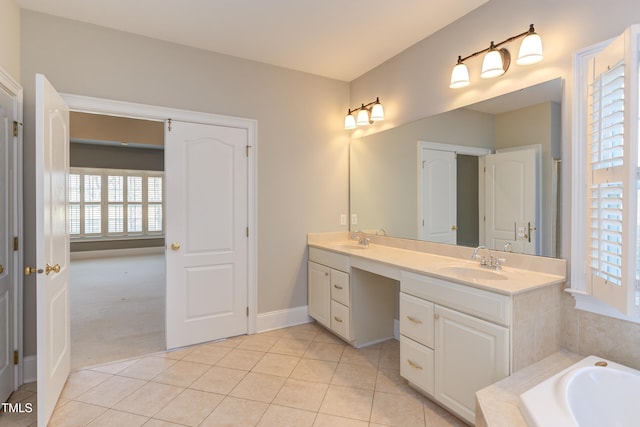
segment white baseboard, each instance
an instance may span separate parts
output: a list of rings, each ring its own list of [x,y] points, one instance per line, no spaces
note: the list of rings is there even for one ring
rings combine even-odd
[[[308,306],[300,306],[293,308],[258,314],[256,320],[256,332],[258,333],[312,322],[312,318],[308,316]]]
[[[28,383],[37,381],[37,356],[28,356],[23,358],[23,382]]]

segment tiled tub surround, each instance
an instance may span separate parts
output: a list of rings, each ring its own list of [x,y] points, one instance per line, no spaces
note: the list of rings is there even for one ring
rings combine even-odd
[[[430,280],[444,280],[454,287],[462,285],[498,295],[505,302],[506,312],[502,325],[508,327],[509,374],[516,372],[560,350],[562,342],[561,338],[563,289],[565,280],[566,261],[492,251],[505,259],[502,273],[508,280],[485,280],[443,275],[446,266],[466,266],[477,269],[477,261],[469,261],[474,248],[468,248],[391,238],[383,236],[371,236],[371,245],[367,249],[359,248],[354,240],[349,240],[349,233],[309,234],[308,244],[312,247],[348,256],[351,268],[361,269],[397,280],[411,274],[417,274]],[[359,304],[356,299],[352,304]]]

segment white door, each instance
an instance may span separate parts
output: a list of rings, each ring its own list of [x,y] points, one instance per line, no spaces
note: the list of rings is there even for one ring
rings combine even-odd
[[[247,333],[248,327],[248,204],[248,159],[247,155],[248,129],[172,121],[168,121],[165,130],[167,283],[166,304],[166,330],[167,348],[173,348]]]
[[[13,96],[3,90],[0,85],[0,213],[3,213],[0,217],[0,402],[5,402],[14,389],[14,376],[13,353],[14,346],[13,327],[13,317],[14,294],[12,282],[15,272],[10,271],[12,265],[10,251],[12,246],[10,242],[11,236],[11,220],[13,209],[11,201],[11,183],[10,174],[13,169],[12,163],[13,123],[14,119]]]
[[[67,197],[69,146],[69,109],[57,92],[43,75],[37,74],[36,79],[36,133],[35,150],[36,206],[36,261],[37,325],[37,397],[38,425],[46,426],[70,371],[70,319],[69,296],[69,240],[67,232]]]
[[[502,152],[485,156],[485,225],[485,246],[502,251],[507,243],[511,243],[514,252],[530,254],[537,254],[539,228],[538,219],[539,192],[538,177],[538,160],[539,152],[536,147]]]
[[[457,194],[456,185],[456,153],[449,151],[423,149],[422,154],[421,188],[422,200],[422,235],[421,239],[433,242],[456,244],[457,234],[457,203],[456,198]]]

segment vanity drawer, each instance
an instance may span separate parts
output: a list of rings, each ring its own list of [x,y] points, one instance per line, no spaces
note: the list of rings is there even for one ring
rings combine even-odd
[[[434,347],[434,303],[400,292],[400,333],[430,348]]]
[[[344,272],[349,272],[350,268],[350,261],[348,256],[342,255],[334,252],[328,251],[313,247],[309,247],[309,253],[308,257],[310,261],[316,262]]]
[[[336,301],[350,308],[350,299],[349,278],[349,274],[338,270],[332,269],[331,272],[331,298]]]
[[[350,311],[349,307],[343,305],[337,302],[332,300],[331,303],[331,330],[337,334],[341,336],[347,340],[351,340],[350,325]]]
[[[400,336],[400,372],[401,376],[433,397],[435,388],[434,363],[434,351],[406,337]]]
[[[511,300],[509,296],[496,293],[432,277],[403,271],[401,281],[401,292],[425,299],[444,306],[505,326],[509,326],[511,318]]]

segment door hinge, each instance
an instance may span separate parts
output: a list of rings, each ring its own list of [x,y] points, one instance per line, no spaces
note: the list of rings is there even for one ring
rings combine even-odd
[[[19,361],[19,351],[17,350],[15,350],[13,356],[13,361],[14,365],[18,365]]]
[[[18,251],[19,249],[19,239],[18,237],[14,237],[13,240],[13,249],[14,251]]]
[[[13,121],[13,135],[14,137],[18,137],[19,131],[19,123],[17,121]]]
[[[246,157],[249,157],[249,151],[251,147],[252,146],[247,145],[246,148]]]
[[[249,237],[249,227],[246,227],[246,237]]]
[[[172,119],[168,118],[170,119],[167,119],[167,121],[168,131],[171,132],[172,130]]]
[[[248,318],[249,314],[249,308],[247,305],[246,310],[246,315]]]

